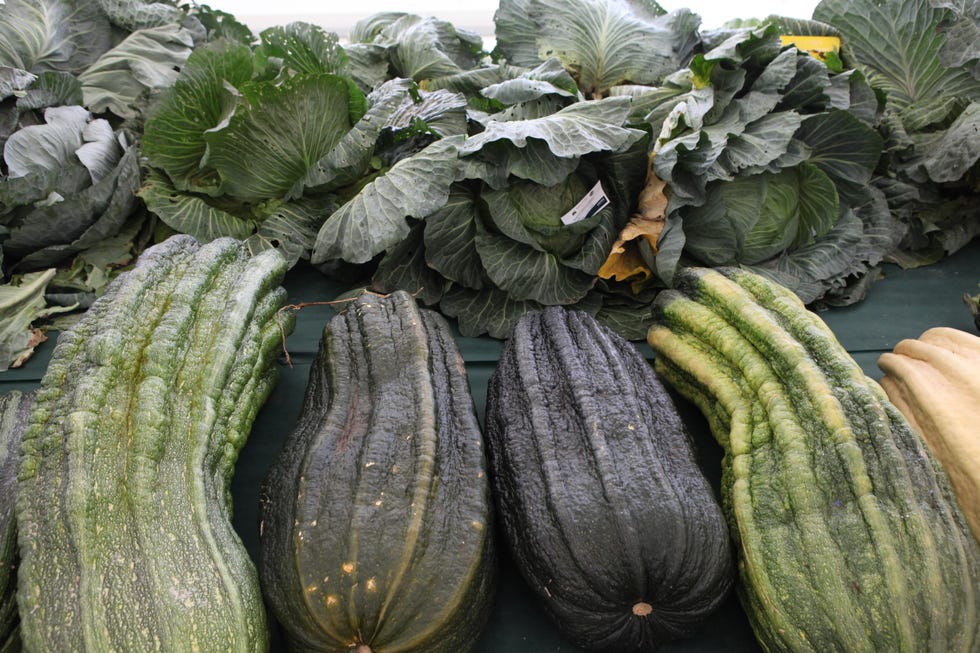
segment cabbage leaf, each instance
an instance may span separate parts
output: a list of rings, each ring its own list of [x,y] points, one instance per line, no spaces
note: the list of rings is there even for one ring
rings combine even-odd
[[[48,306],[43,293],[57,272],[52,268],[45,271],[26,274],[18,281],[0,285],[0,371],[5,371],[12,367],[20,367],[31,355],[35,347],[46,339],[41,330],[33,325],[38,321],[51,315],[73,309],[74,307]]]
[[[69,0],[8,0],[0,6],[0,66],[7,66],[38,74],[46,71],[65,72],[76,74],[82,72],[111,47],[111,24],[96,2],[76,2]]]
[[[551,57],[559,59],[576,81],[579,88],[588,98],[603,98],[613,87],[624,84],[655,84],[687,63],[699,42],[697,36],[700,18],[686,9],[668,13],[655,2],[648,0],[502,0],[495,16],[498,51],[513,64],[531,67]]]

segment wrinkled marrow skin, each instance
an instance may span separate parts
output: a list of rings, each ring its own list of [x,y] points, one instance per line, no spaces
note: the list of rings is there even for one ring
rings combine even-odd
[[[491,540],[490,501],[482,439],[461,356],[446,322],[438,314],[419,308],[409,294],[397,292],[385,297],[365,294],[327,324],[313,365],[300,418],[269,474],[263,492],[260,571],[267,600],[286,633],[292,650],[346,653],[457,653],[471,649],[488,615],[494,572]]]
[[[675,289],[662,292],[654,302],[655,324],[647,334],[661,375],[702,410],[725,451],[722,474],[722,503],[737,542],[740,600],[761,645],[766,651],[869,653],[980,651],[980,550],[958,508],[945,472],[878,385],[866,376],[819,317],[806,309],[794,293],[759,275],[736,268],[685,268],[674,277]]]
[[[33,402],[33,393],[24,393],[13,391],[0,396],[0,653],[6,653],[20,650],[19,619],[16,597],[16,574],[18,560],[16,519],[14,514],[20,446]]]
[[[75,326],[61,334],[41,383],[22,446],[17,503],[20,555],[18,593],[25,649],[32,651],[172,651],[263,651],[268,649],[268,631],[256,570],[230,521],[230,476],[254,418],[277,379],[276,355],[282,338],[276,315],[286,296],[280,284],[287,266],[279,254],[271,250],[252,256],[241,242],[228,238],[201,245],[189,236],[175,236],[143,253],[134,268],[118,277]]]
[[[688,635],[724,600],[734,580],[730,540],[720,507],[696,460],[689,436],[669,396],[649,364],[633,346],[583,312],[551,307],[522,317],[503,349],[499,364],[489,382],[487,401],[487,437],[493,484],[499,516],[517,566],[563,634],[581,647],[612,652],[649,651],[670,640]]]

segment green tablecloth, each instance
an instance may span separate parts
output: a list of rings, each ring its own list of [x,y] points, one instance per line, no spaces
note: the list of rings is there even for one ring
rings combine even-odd
[[[963,250],[936,265],[908,271],[886,265],[884,279],[872,287],[869,298],[854,306],[825,311],[821,315],[871,378],[881,377],[875,363],[879,354],[890,349],[901,339],[919,336],[926,328],[944,325],[973,332],[973,322],[961,298],[965,291],[975,295],[980,278],[980,240],[975,240]],[[232,485],[235,512],[233,522],[254,559],[258,559],[258,501],[260,485],[270,464],[297,419],[312,359],[323,327],[333,312],[328,306],[313,305],[298,312],[296,329],[287,341],[293,367],[280,358],[281,380],[258,416],[251,435],[240,455]],[[495,605],[488,627],[477,649],[478,653],[575,653],[580,650],[561,639],[538,606],[504,553]],[[698,636],[665,647],[663,651],[759,651],[738,601],[733,597],[706,623]],[[458,338],[466,362],[473,395],[482,421],[487,379],[495,367],[501,344],[489,338]],[[332,300],[344,288],[306,267],[291,271],[285,282],[292,303]],[[54,344],[47,341],[24,368],[0,373],[0,392],[33,389],[42,375]],[[684,410],[695,436],[701,463],[712,482],[717,486],[721,453],[699,415],[687,405]],[[273,651],[283,650],[277,627],[273,624]],[[645,344],[641,346],[646,355],[652,354]]]

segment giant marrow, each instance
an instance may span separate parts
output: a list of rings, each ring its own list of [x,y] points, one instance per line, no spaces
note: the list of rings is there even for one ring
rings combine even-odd
[[[21,558],[18,593],[25,649],[33,651],[173,651],[266,651],[268,632],[256,570],[230,522],[229,482],[235,461],[256,414],[276,380],[275,358],[281,335],[276,316],[286,293],[280,286],[287,265],[273,249],[252,257],[241,242],[223,238],[204,245],[187,236],[176,236],[144,252],[133,269],[117,278],[74,327],[61,334],[41,383],[23,443],[16,511]]]
[[[673,402],[647,362],[633,346],[583,312],[551,307],[523,315],[503,349],[498,367],[489,381],[486,407],[488,447],[499,517],[517,567],[563,634],[581,647],[622,653],[647,650],[691,633],[723,601],[734,580],[730,541],[720,507],[695,458],[690,438]]]
[[[418,308],[412,296],[400,291],[388,296],[364,295],[326,325],[312,369],[300,417],[270,472],[263,491],[260,566],[264,590],[293,650],[344,653],[459,653],[472,648],[487,617],[493,582],[489,486],[485,471],[483,444],[462,360],[447,324],[436,312]]]
[[[738,269],[686,268],[675,279],[676,289],[662,292],[654,303],[657,322],[647,334],[661,375],[701,408],[726,452],[723,462],[723,504],[738,545],[741,600],[759,641],[767,651],[923,652],[921,651],[980,651],[980,551],[955,501],[946,474],[878,385],[866,376],[825,325],[788,290],[756,274]]]

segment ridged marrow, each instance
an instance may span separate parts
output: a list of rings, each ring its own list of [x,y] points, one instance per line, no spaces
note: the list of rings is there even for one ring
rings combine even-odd
[[[582,647],[613,652],[646,651],[692,632],[726,597],[734,579],[730,540],[720,507],[695,458],[690,436],[670,396],[648,363],[633,346],[583,312],[553,307],[526,314],[517,324],[489,381],[487,400],[487,436],[498,515],[517,566],[563,634]]]
[[[271,250],[252,256],[238,240],[220,239],[202,246],[189,236],[176,236],[144,252],[134,267],[116,279],[73,328],[61,333],[36,397],[36,405],[24,436],[17,503],[21,561],[18,592],[25,649],[35,651],[236,651],[262,651],[268,648],[268,631],[256,570],[230,521],[229,481],[239,451],[249,433],[253,419],[277,379],[276,355],[281,336],[276,314],[286,295],[280,284],[287,266],[279,254]]]
[[[490,500],[481,435],[462,360],[447,324],[438,314],[417,307],[412,296],[400,291],[388,296],[363,295],[327,324],[312,368],[300,419],[271,470],[263,491],[261,567],[263,589],[294,650],[346,653],[458,653],[472,648],[487,617],[493,582]]]
[[[654,303],[657,322],[647,334],[661,375],[701,408],[726,452],[723,462],[723,503],[738,544],[741,600],[761,644],[768,651],[865,652],[980,651],[980,552],[954,499],[947,476],[878,385],[864,374],[823,322],[790,291],[754,273],[732,268],[687,268],[675,277],[676,289],[662,292]]]

